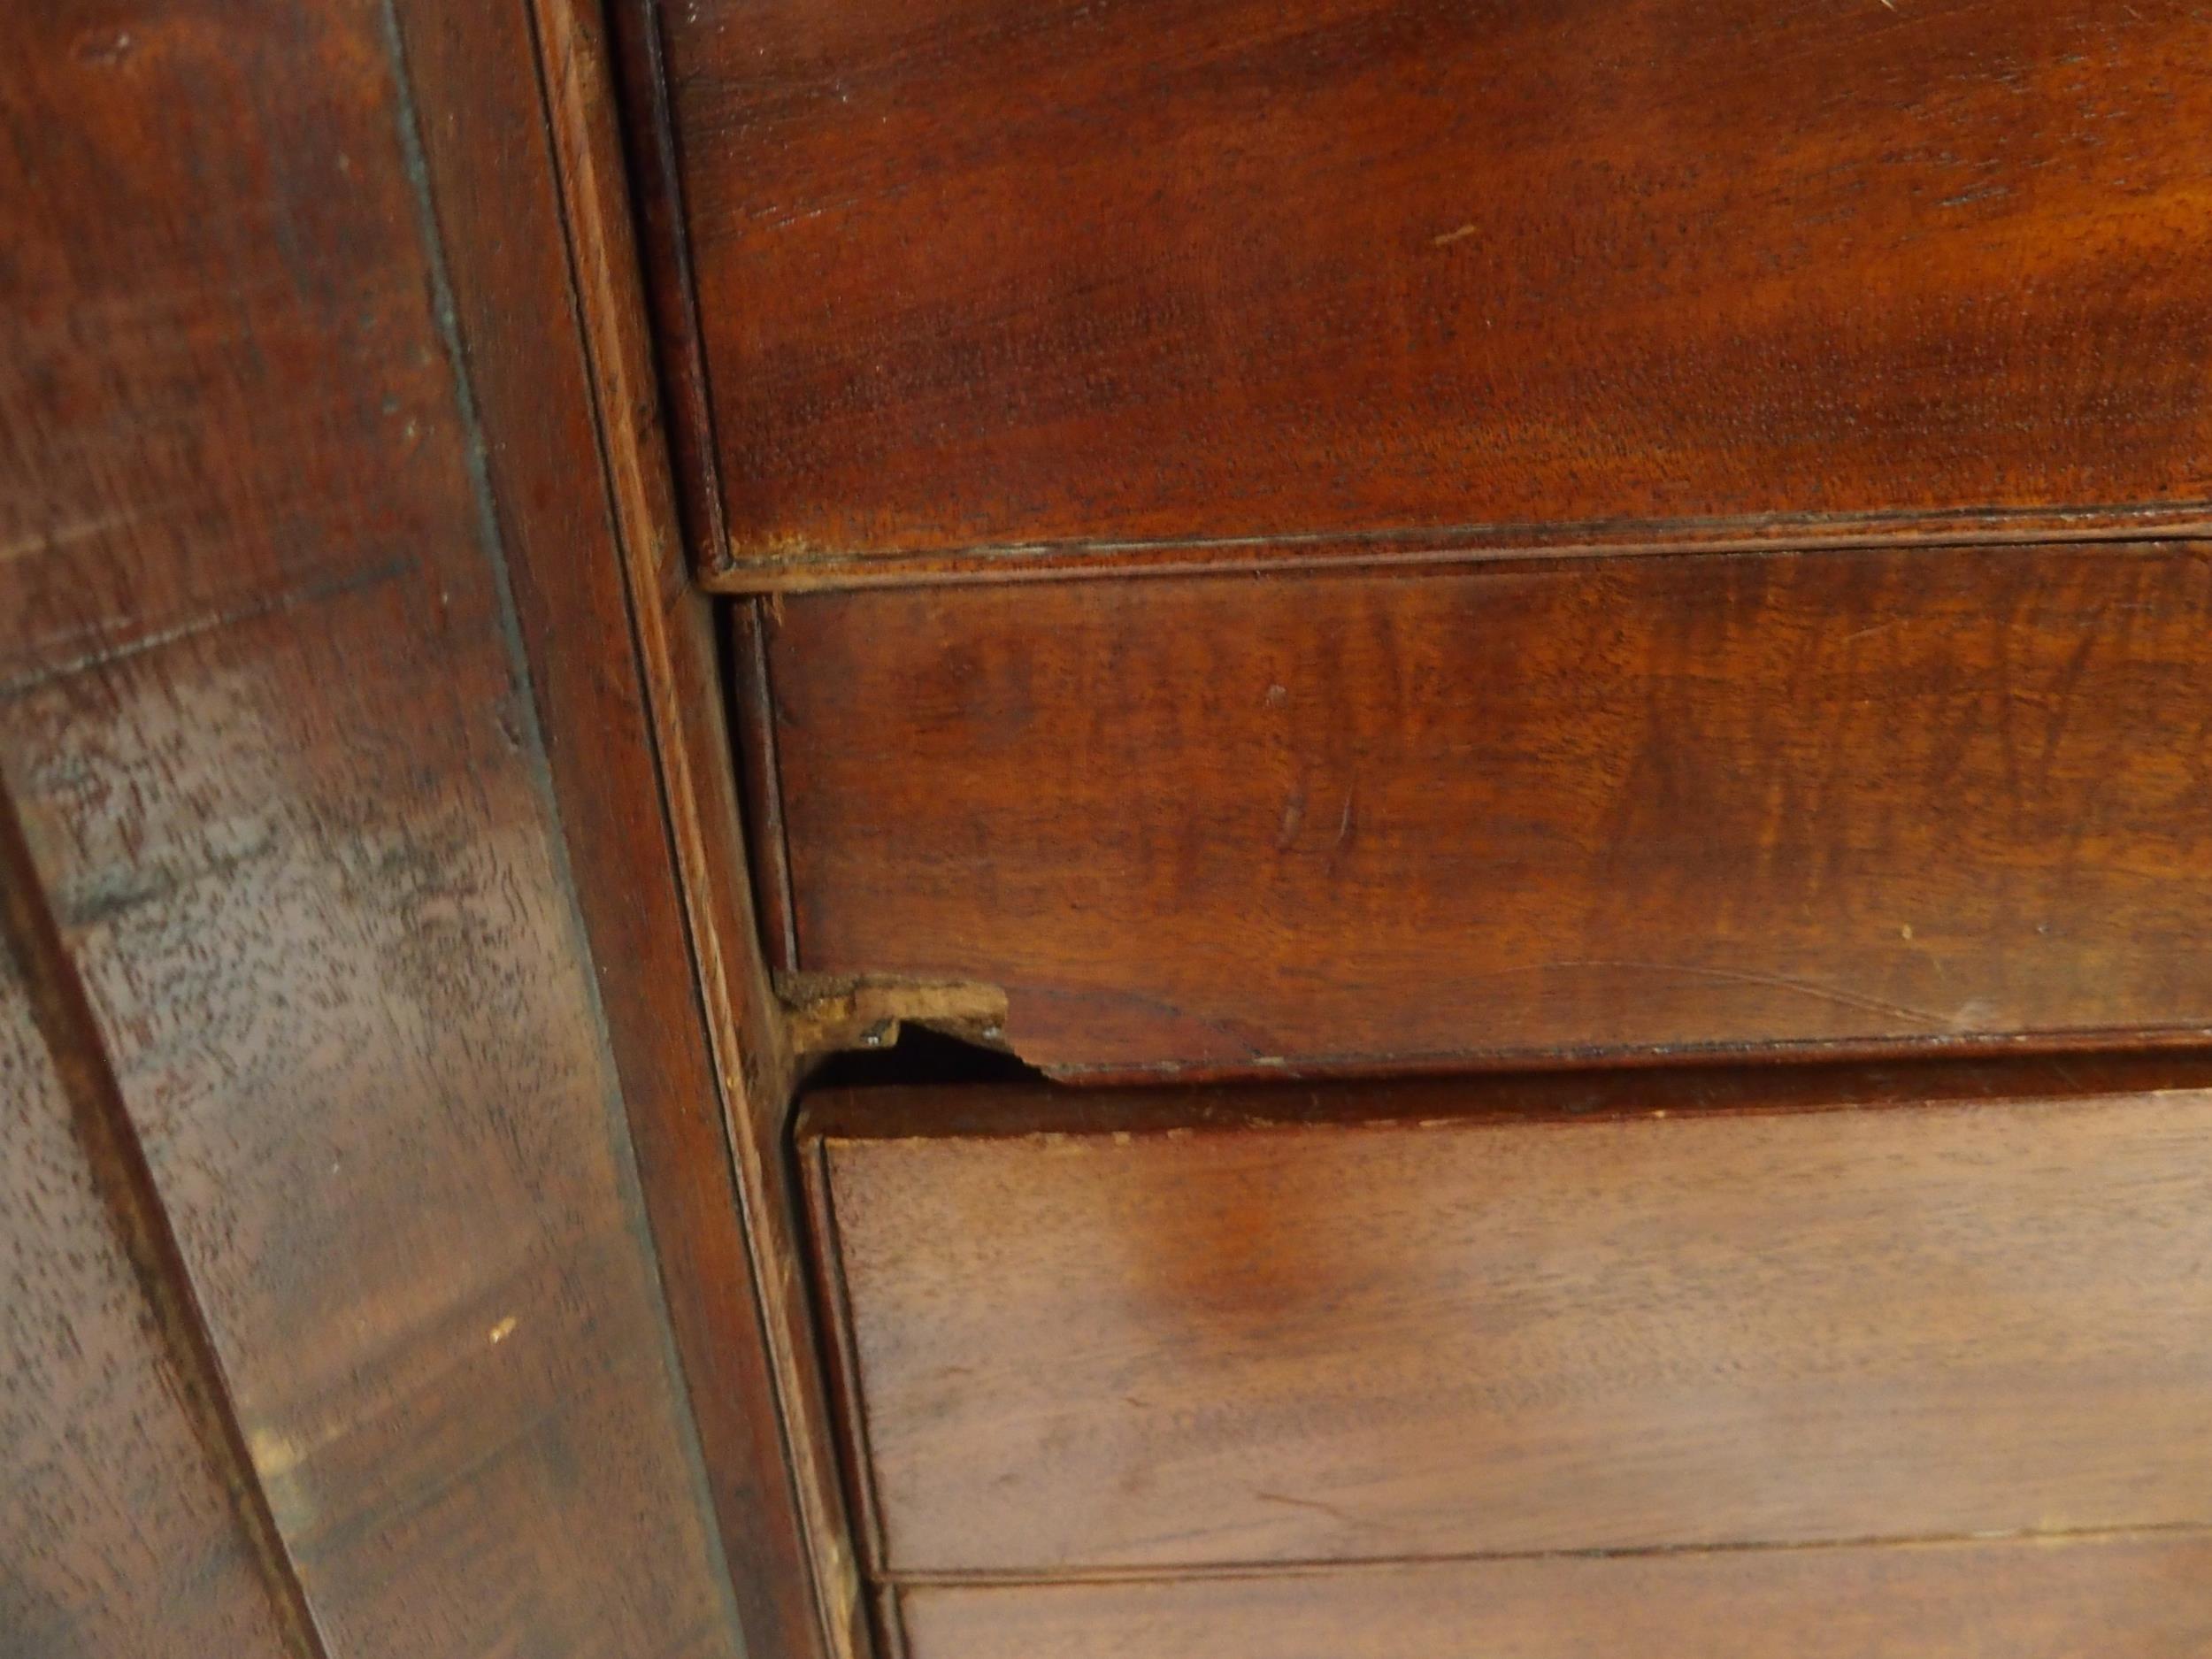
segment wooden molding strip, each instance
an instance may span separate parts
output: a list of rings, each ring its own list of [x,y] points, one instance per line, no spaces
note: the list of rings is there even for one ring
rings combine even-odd
[[[816,1339],[802,1271],[798,1207],[785,1161],[783,1137],[794,1071],[783,1021],[768,982],[741,848],[741,833],[706,599],[689,583],[660,413],[659,394],[634,249],[603,21],[592,0],[532,0],[580,313],[611,476],[628,595],[712,1041],[756,1283],[779,1386],[782,1425],[810,1557],[825,1652],[842,1659],[867,1651],[867,1621],[850,1543]]]
[[[2212,536],[2212,506],[2199,502],[2032,510],[1965,509],[1939,513],[1771,515],[1756,518],[1388,528],[1361,534],[1284,534],[1189,540],[1061,542],[941,549],[811,549],[772,554],[733,545],[726,561],[702,567],[700,580],[716,593],[749,594],[1017,580],[1276,571],[1301,572],[1373,567],[1450,567],[1532,559],[1904,547],[1928,548],[2109,541],[2155,537],[2172,540]]]

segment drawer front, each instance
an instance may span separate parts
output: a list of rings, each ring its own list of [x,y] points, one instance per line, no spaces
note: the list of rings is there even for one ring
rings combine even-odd
[[[2212,18],[2177,0],[1779,7],[1757,0],[1566,0],[1540,6],[1405,0],[1128,0],[1077,5],[1003,0],[702,0],[660,8],[710,414],[729,534],[708,562],[741,582],[979,548],[1081,564],[1135,542],[1184,546],[1196,557],[1309,557],[1345,534],[1479,539],[1536,525],[1756,527],[1775,513],[1898,528],[1898,520],[2204,501],[2212,426],[2200,352],[2212,322]]]
[[[2069,1099],[2078,1071],[1708,1076],[1694,1072],[1216,1094],[1012,1092],[986,1106],[957,1093],[856,1096],[816,1110],[806,1132],[864,1468],[874,1567],[895,1577],[1088,1573],[1455,1556],[2078,1532],[2212,1523],[2212,1091],[2132,1066],[2105,1094]]]
[[[1008,992],[1008,1038],[1025,1058],[1067,1075],[1410,1066],[1771,1046],[1888,1049],[1993,1040],[2069,1045],[2181,1036],[2212,1029],[2212,550],[2157,543],[1611,558],[1425,572],[1134,579],[795,595],[785,600],[770,649],[799,966],[985,980]]]
[[[1652,1557],[1401,1564],[1346,1571],[1013,1586],[918,1586],[897,1596],[907,1659],[1219,1659],[1231,1655],[1284,1659],[2200,1659],[2212,1649],[2212,1542],[2204,1537],[2150,1537],[1698,1554]]]

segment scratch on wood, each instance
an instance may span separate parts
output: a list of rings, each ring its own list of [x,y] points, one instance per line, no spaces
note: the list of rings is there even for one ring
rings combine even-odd
[[[1858,995],[1786,975],[1755,971],[1723,969],[1693,964],[1616,959],[1571,959],[1549,962],[1532,971],[1616,970],[1687,976],[1787,991],[1868,1012],[1885,1014],[1943,1030],[1957,1029],[1960,1022],[1917,1008]]]
[[[1320,1501],[1263,1490],[1255,1489],[1251,1494],[1256,1499],[1282,1505],[1310,1509],[1325,1516],[1348,1527],[1356,1527],[1363,1525],[1358,1517],[1334,1505]]]
[[[341,576],[290,588],[251,603],[206,613],[142,635],[116,641],[0,682],[0,702],[10,701],[36,687],[81,673],[100,669],[190,637],[337,599],[396,579],[416,569],[419,561],[412,556],[403,556]]]
[[[137,510],[98,513],[67,524],[0,542],[0,562],[44,555],[79,541],[98,537],[135,521],[143,515]]]

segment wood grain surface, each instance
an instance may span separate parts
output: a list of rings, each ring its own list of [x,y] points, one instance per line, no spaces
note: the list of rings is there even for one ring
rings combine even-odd
[[[152,1659],[314,1659],[296,1646],[236,1506],[236,1471],[199,1419],[220,1403],[194,1397],[111,1210],[86,1145],[70,1130],[74,1112],[52,1055],[35,1025],[26,984],[12,951],[0,944],[0,1654],[10,1659],[87,1659],[117,1654]]]
[[[1534,6],[1412,0],[703,0],[664,7],[669,92],[730,545],[708,555],[737,583],[778,580],[817,557],[855,566],[951,550],[1171,543],[1240,559],[1346,537],[1479,538],[1510,526],[1682,526],[1782,513],[1900,528],[1942,518],[2205,501],[2212,425],[2196,348],[2212,325],[2212,20],[2184,0],[1994,7],[1970,0],[1780,8],[1750,0],[1554,0]]]
[[[894,1577],[1040,1576],[1479,1555],[1935,1539],[2212,1524],[2212,1078],[2197,1060],[2155,1084],[2137,1062],[2103,1077],[2070,1063],[1956,1076],[1777,1070],[1717,1082],[1694,1071],[1233,1091],[1007,1091],[989,1118],[955,1090],[853,1093],[807,1125],[867,1485],[876,1568]]]
[[[2170,1536],[1688,1555],[1652,1558],[1571,1559],[1433,1563],[1324,1573],[1010,1587],[930,1586],[902,1590],[899,1601],[910,1659],[1210,1659],[1238,1654],[1286,1659],[1762,1659],[1784,1652],[1803,1659],[2195,1659],[2212,1647],[2212,1538],[2197,1532]]]
[[[491,489],[430,213],[419,121],[450,118],[411,101],[390,15],[350,0],[298,6],[171,2],[134,7],[42,4],[19,10],[0,82],[0,765],[122,1106],[142,1142],[247,1449],[329,1659],[526,1654],[698,1659],[744,1651],[664,1306],[613,1062],[503,577],[503,503]],[[543,327],[573,334],[566,289],[539,296]],[[150,1586],[173,1572],[151,1527],[138,1540]],[[522,110],[513,142],[544,143],[541,114]],[[204,1618],[203,1652],[248,1647]],[[130,1516],[86,1521],[127,1543]],[[96,1555],[73,1595],[101,1594]]]
[[[748,1643],[779,1658],[851,1651],[859,1614],[809,1313],[794,1272],[797,1202],[785,1178],[789,1064],[754,920],[707,598],[690,586],[657,414],[602,19],[590,0],[477,8],[400,0],[401,26],[461,346],[488,444],[485,465],[578,903],[586,926],[671,1317]],[[573,328],[548,327],[547,318],[572,306]]]
[[[1026,1059],[1067,1075],[1398,1067],[1776,1048],[1940,1048],[1982,1040],[2058,1045],[2149,1040],[2212,1028],[2212,732],[2204,690],[2212,622],[2212,560],[2200,546],[2171,543],[1567,560],[1453,571],[1128,579],[787,595],[771,646],[801,965],[986,980],[1009,992],[1008,1039]]]

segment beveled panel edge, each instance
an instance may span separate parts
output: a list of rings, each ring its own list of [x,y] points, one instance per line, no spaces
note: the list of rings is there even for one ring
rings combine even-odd
[[[1289,573],[1382,567],[1450,567],[1540,559],[1756,552],[1778,554],[1869,549],[1941,549],[2124,541],[2185,541],[2212,538],[2212,503],[2179,502],[2039,509],[1962,508],[1941,512],[1766,515],[1738,518],[1380,527],[1365,533],[985,545],[957,549],[759,550],[737,544],[698,552],[695,574],[710,593],[738,595],[932,585],[1271,572]]]
[[[779,1659],[857,1659],[871,1650],[866,1613],[840,1487],[817,1321],[803,1283],[801,1204],[784,1146],[795,1076],[783,1020],[763,958],[710,604],[690,580],[685,535],[720,536],[717,488],[687,469],[684,393],[681,370],[660,355],[679,296],[649,291],[637,241],[681,240],[680,203],[655,196],[649,107],[637,99],[659,73],[652,0],[532,0],[514,23],[529,33],[546,139],[538,182],[559,223],[577,349],[565,395],[587,405],[598,451],[599,523],[548,548],[524,575],[550,598],[522,628],[533,672],[580,704],[589,691],[619,706],[579,713],[553,771],[573,810],[583,798],[634,802],[657,833],[642,846],[618,833],[569,836],[599,910],[652,934],[651,956],[610,935],[601,980],[660,1000],[682,1041],[640,1028],[626,1033],[646,1060],[688,1074],[681,1086],[639,1091],[629,1110],[667,1299],[674,1309],[729,1568],[752,1651]],[[477,332],[526,353],[527,314],[486,312]],[[562,602],[584,600],[611,636],[598,657],[580,649],[580,623]],[[633,788],[608,789],[606,759],[618,749]],[[644,875],[668,885],[649,905],[626,888]],[[507,425],[527,429],[519,399]]]

